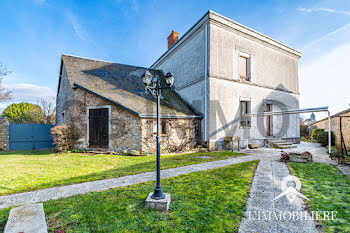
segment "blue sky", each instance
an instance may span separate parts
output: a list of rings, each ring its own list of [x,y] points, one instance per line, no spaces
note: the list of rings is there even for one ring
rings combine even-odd
[[[350,100],[349,88],[350,62],[350,0],[309,1],[263,0],[247,1],[190,1],[128,0],[82,1],[24,0],[0,0],[0,60],[14,72],[3,81],[14,91],[14,101],[31,101],[48,96],[55,96],[61,54],[70,54],[97,59],[142,66],[150,66],[167,48],[167,37],[173,29],[182,35],[202,16],[210,9],[269,36],[302,52],[303,56],[299,64],[300,92],[301,107],[331,106],[333,113],[349,106]]]

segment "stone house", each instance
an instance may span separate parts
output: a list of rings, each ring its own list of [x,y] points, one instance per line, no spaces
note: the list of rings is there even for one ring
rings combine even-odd
[[[164,73],[170,71],[175,77],[174,90],[164,93],[162,103],[163,118],[166,125],[167,137],[162,140],[162,147],[172,151],[178,148],[194,146],[197,142],[215,149],[223,149],[226,136],[239,136],[243,140],[241,145],[245,147],[248,142],[263,145],[266,139],[282,138],[298,142],[300,137],[299,115],[291,115],[246,118],[244,114],[257,112],[299,109],[298,60],[301,56],[301,53],[275,40],[212,11],[208,11],[203,17],[180,38],[174,30],[168,38],[168,49],[150,68],[150,72],[163,78]],[[111,149],[134,148],[144,151],[155,149],[154,126],[155,103],[153,97],[145,92],[140,78],[145,68],[117,64],[62,55],[62,60],[57,100],[57,124],[71,121],[80,122],[80,131],[82,136],[79,142],[80,147],[91,147],[89,135],[89,114],[97,107],[105,106],[105,117],[109,119],[109,140],[108,145]],[[177,132],[175,137],[172,132]]]
[[[172,72],[176,78],[174,83],[177,92],[203,116],[201,127],[202,142],[212,148],[223,148],[225,136],[238,136],[242,139],[250,139],[248,143],[258,143],[263,146],[265,139],[274,138],[288,139],[299,143],[300,137],[299,115],[291,115],[245,118],[244,113],[256,112],[290,110],[299,108],[298,60],[301,56],[300,52],[258,32],[212,11],[209,11],[177,41],[177,34],[171,33],[169,41],[176,41],[176,44],[168,43],[170,47],[150,68],[159,69]],[[242,146],[248,141],[244,140]]]
[[[331,116],[331,131],[334,133],[335,137],[335,142],[338,147],[340,147],[341,143],[340,120],[340,116],[348,116],[343,118],[342,119],[342,132],[345,144],[347,149],[350,149],[350,108],[345,110]],[[324,118],[324,119],[315,122],[315,123],[311,124],[311,128],[313,129],[318,128],[325,129],[323,130],[328,131],[328,118]]]
[[[60,75],[57,95],[56,118],[56,124],[63,124],[74,123],[80,135],[76,148],[103,148],[117,151],[132,149],[144,152],[154,152],[156,148],[156,100],[150,93],[146,92],[141,77],[146,68],[125,65],[88,59],[63,54],[61,62]],[[174,90],[166,89],[162,91],[161,106],[161,146],[166,151],[179,151],[188,150],[195,147],[198,142],[198,122],[201,118]],[[152,74],[165,82],[164,75],[161,70],[149,69]]]

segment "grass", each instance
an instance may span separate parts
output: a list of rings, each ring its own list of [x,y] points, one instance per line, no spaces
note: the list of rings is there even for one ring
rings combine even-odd
[[[337,220],[332,221],[332,220],[321,221],[324,232],[350,232],[350,180],[335,167],[327,164],[313,163],[306,164],[298,163],[289,163],[295,175],[300,178],[303,185],[302,190],[305,196],[310,199],[309,203],[311,207],[312,211],[337,211]]]
[[[73,153],[69,154],[56,154],[51,151],[19,151],[21,152],[0,153],[0,195],[5,195],[47,188],[57,186],[66,185],[122,176],[140,173],[155,170],[156,162],[156,156],[138,156],[140,157],[112,155],[92,155]],[[165,155],[161,157],[162,169],[182,166],[210,161],[230,158],[245,155],[245,154],[226,151],[209,152],[174,155]],[[201,159],[196,157],[203,155],[210,155],[214,159]]]
[[[155,182],[150,182],[114,189],[108,191],[91,193],[86,195],[79,195],[64,199],[54,200],[44,203],[44,207],[47,221],[50,232],[57,230],[67,230],[67,232],[171,232],[237,232],[242,217],[244,212],[250,186],[258,161],[252,161],[221,168],[188,174],[162,180],[163,191],[171,193],[172,202],[168,213],[163,213],[144,208],[144,202],[147,196],[155,187]]]
[[[307,138],[302,136],[300,139],[300,140],[304,142],[308,142],[317,143],[317,141],[311,138]]]

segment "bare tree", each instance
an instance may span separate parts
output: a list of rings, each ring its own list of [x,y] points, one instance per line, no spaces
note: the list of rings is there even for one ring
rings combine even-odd
[[[44,113],[45,117],[45,124],[55,124],[55,98],[53,97],[49,97],[41,99],[39,104],[41,108]]]
[[[7,75],[11,73],[7,68],[7,67],[0,62],[0,102],[7,101],[11,99],[12,99],[11,92],[3,82],[3,78]]]

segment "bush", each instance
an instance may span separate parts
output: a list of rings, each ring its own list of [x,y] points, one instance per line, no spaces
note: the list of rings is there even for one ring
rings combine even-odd
[[[63,125],[58,125],[52,128],[51,132],[53,136],[53,140],[56,145],[56,147],[57,151],[62,152],[72,151],[74,148],[74,146],[79,138],[78,130],[74,124],[61,124]]]
[[[328,132],[327,132],[323,129],[318,129],[318,128],[313,130],[312,135],[311,137],[323,146],[327,146],[328,144]],[[331,130],[331,145],[335,145],[335,136],[333,132]]]
[[[320,133],[320,132],[324,132],[324,129],[319,128],[315,128],[317,129],[314,129],[311,135],[311,137],[312,139],[317,141],[317,138]]]
[[[3,111],[2,115],[3,117],[7,117],[9,119],[10,123],[19,124],[41,124],[45,123],[45,115],[40,106],[35,104],[27,103],[14,103],[10,105]]]

